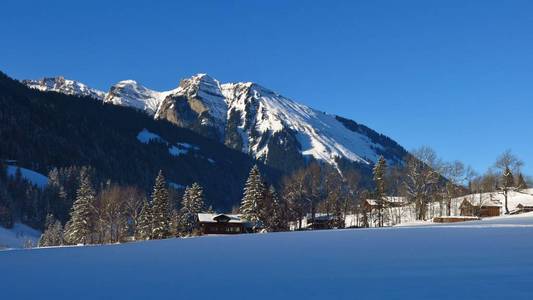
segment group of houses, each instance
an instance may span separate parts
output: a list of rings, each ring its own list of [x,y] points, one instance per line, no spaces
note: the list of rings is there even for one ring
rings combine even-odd
[[[504,195],[496,192],[488,193],[472,194],[457,198],[452,200],[451,214],[455,221],[461,221],[470,218],[499,216],[505,213],[504,200]],[[199,213],[198,218],[202,234],[231,234],[250,233],[258,230],[257,226],[246,220],[239,214],[223,214]],[[382,206],[387,212],[387,226],[413,221],[414,209],[413,204],[408,202],[405,197],[387,197],[381,204],[375,199],[365,199],[360,208],[368,214],[370,227],[375,220],[378,211]],[[511,214],[518,214],[533,211],[533,189],[521,191],[511,191],[508,196],[508,207]],[[332,228],[334,216],[326,213],[316,213],[304,216],[301,222],[301,229],[327,229]],[[345,227],[358,227],[361,223],[361,214],[351,214],[345,216]],[[299,229],[295,223],[290,229]],[[439,216],[435,207],[435,217]]]

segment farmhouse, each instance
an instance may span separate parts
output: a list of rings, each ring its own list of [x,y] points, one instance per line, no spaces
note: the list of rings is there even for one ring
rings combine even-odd
[[[308,213],[304,218],[302,223],[305,228],[310,229],[329,229],[333,226],[332,225],[334,219],[332,215],[324,213],[315,213],[314,218],[311,213]]]
[[[251,232],[251,224],[247,221],[241,218],[241,215],[235,214],[219,214],[203,213],[199,213],[198,218],[202,232],[205,234],[237,234]]]
[[[476,198],[474,194],[474,196],[464,198],[459,207],[461,216],[473,216],[486,217],[499,216],[501,212],[502,203],[498,200],[490,197],[483,197],[483,194],[480,198]]]

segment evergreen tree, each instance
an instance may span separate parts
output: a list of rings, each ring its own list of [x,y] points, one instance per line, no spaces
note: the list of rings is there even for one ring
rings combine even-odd
[[[198,213],[202,212],[205,208],[204,200],[203,195],[203,190],[201,186],[197,183],[193,183],[192,187],[187,187],[184,193],[180,215],[181,215],[180,222],[181,231],[185,233],[189,234],[193,232],[198,229]]]
[[[171,213],[170,220],[170,235],[176,237],[180,236],[179,235],[180,221],[180,214],[177,209],[173,209]]]
[[[46,223],[47,225],[45,230],[41,236],[37,246],[41,247],[54,246],[58,246],[63,244],[63,228],[60,221],[55,219],[52,215],[48,214]]]
[[[182,204],[188,211],[195,214],[199,213],[203,211],[205,206],[204,201],[203,190],[201,186],[197,183],[193,183],[191,187],[186,189],[185,192]]]
[[[170,236],[170,216],[169,195],[165,178],[162,171],[160,170],[155,182],[154,189],[152,195],[152,211],[153,217],[152,238],[157,239],[163,239]]]
[[[8,193],[5,187],[0,183],[0,226],[7,228],[12,228],[14,224],[14,222],[11,209],[9,207],[10,201]]]
[[[68,231],[65,233],[67,242],[74,244],[87,244],[91,242],[91,236],[93,232],[94,218],[94,209],[93,204],[95,197],[95,192],[92,186],[89,174],[84,172],[80,179],[80,185],[76,194],[76,199],[72,207],[68,227]]]
[[[268,196],[267,198],[271,200],[270,202],[271,204],[267,214],[266,215],[267,223],[268,229],[275,232],[280,231],[284,231],[288,229],[288,228],[285,216],[285,211],[277,192],[272,185],[268,190]]]
[[[250,172],[244,188],[244,196],[241,202],[240,211],[242,213],[242,217],[252,223],[254,227],[258,226],[261,220],[261,212],[264,196],[265,187],[258,167],[257,165],[254,165]]]
[[[138,218],[135,235],[136,240],[146,240],[152,238],[152,232],[153,218],[151,205],[148,201],[144,201],[144,203]]]
[[[383,156],[380,156],[379,160],[375,165],[373,169],[373,177],[376,188],[375,191],[375,195],[377,203],[378,214],[378,218],[379,226],[383,226],[383,212],[385,200],[385,180],[386,166],[386,162]]]

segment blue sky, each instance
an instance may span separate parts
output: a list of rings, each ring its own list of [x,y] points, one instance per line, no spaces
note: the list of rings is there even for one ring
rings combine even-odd
[[[0,52],[0,70],[17,79],[62,75],[104,90],[119,80],[134,79],[153,89],[171,89],[183,78],[198,73],[208,73],[221,81],[255,81],[282,94],[320,110],[351,118],[393,138],[408,149],[429,144],[446,160],[459,159],[481,171],[492,165],[497,155],[509,148],[526,162],[525,172],[533,176],[533,1],[226,1],[51,1],[22,1],[2,0],[0,12],[1,43]]]

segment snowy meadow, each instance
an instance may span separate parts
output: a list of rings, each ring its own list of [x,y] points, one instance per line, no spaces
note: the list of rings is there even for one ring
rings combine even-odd
[[[459,224],[365,229],[356,229],[201,237],[197,238],[160,240],[114,245],[0,251],[2,296],[9,299],[261,299],[531,299],[533,279],[533,213],[523,215],[494,218]]]

